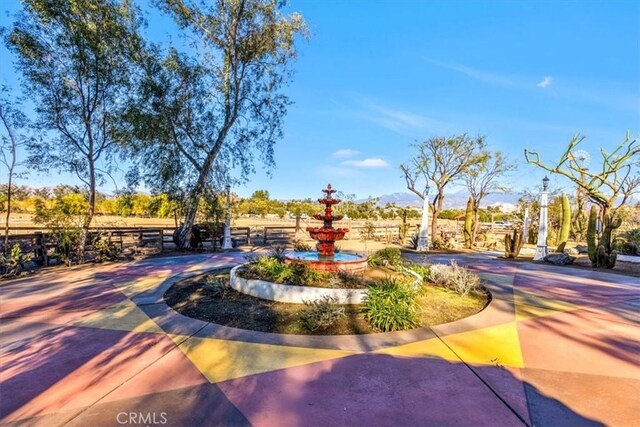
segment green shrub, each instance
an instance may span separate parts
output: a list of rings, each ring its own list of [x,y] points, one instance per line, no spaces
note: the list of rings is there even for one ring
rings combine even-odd
[[[225,281],[225,280],[212,274],[213,275],[207,275],[205,280],[206,282],[206,288],[210,295],[217,298],[224,299],[228,293],[231,289]]]
[[[285,246],[277,245],[276,247],[275,245],[269,254],[269,258],[274,258],[280,262],[284,263],[286,251],[286,247]]]
[[[429,280],[430,276],[430,269],[428,266],[419,264],[411,264],[407,267],[419,275],[423,278],[423,282]]]
[[[293,246],[293,250],[296,252],[304,252],[311,251],[313,250],[312,246],[304,242],[298,240],[294,242]]]
[[[402,258],[400,249],[396,248],[388,247],[377,251],[373,254],[369,256],[368,263],[371,266],[389,266],[396,267],[402,264]]]
[[[101,262],[107,260],[112,261],[118,259],[121,252],[119,246],[114,243],[109,241],[105,236],[101,235],[97,235],[94,239],[92,245],[94,249],[95,253],[96,261]]]
[[[363,306],[365,319],[375,328],[384,331],[406,330],[418,326],[417,313],[418,306],[416,298],[416,293],[410,287],[391,278],[387,278],[370,287],[364,300]]]
[[[14,243],[13,247],[11,249],[9,257],[5,257],[3,254],[0,254],[0,275],[3,277],[12,277],[18,275],[22,271],[23,267],[23,263],[28,261],[24,255],[21,247],[18,243]]]
[[[288,266],[276,258],[265,256],[256,258],[246,265],[242,273],[243,278],[255,280],[266,280],[278,282],[284,281],[288,275]]]
[[[302,322],[305,328],[311,331],[322,330],[328,329],[345,316],[345,307],[338,304],[338,298],[327,295],[323,295],[322,297],[312,301],[304,301],[304,303],[308,308],[301,315]]]
[[[429,279],[433,282],[442,286],[447,287],[462,295],[466,295],[479,289],[480,283],[480,279],[478,275],[470,271],[464,267],[458,266],[454,260],[449,265],[443,264],[434,264],[429,267]]]
[[[312,269],[307,261],[293,261],[286,266],[287,268],[285,279],[286,282],[290,284],[300,286],[309,285],[320,280],[323,277],[320,273]]]

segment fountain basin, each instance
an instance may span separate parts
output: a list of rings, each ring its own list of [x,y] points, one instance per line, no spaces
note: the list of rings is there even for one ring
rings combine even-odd
[[[318,271],[337,272],[335,271],[357,272],[364,271],[367,266],[367,257],[345,252],[336,253],[331,257],[322,257],[318,251],[303,251],[301,252],[290,252],[285,255],[285,263],[290,263],[294,261],[305,261],[309,263],[311,268]]]

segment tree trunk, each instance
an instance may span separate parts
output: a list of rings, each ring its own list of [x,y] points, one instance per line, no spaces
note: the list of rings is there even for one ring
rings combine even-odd
[[[10,218],[11,210],[12,188],[11,190],[12,182],[13,168],[10,168],[9,171],[8,181],[7,198],[7,208],[5,224],[4,249],[5,255],[8,255],[10,251],[8,247],[9,224]],[[14,156],[14,162],[15,160],[15,154]]]
[[[434,199],[433,208],[431,237],[432,241],[437,238],[438,224],[438,216],[442,210],[444,194],[440,191],[439,192]]]
[[[477,237],[479,226],[479,203],[474,201],[473,214],[472,239],[471,243],[473,248],[474,247],[476,246]]]

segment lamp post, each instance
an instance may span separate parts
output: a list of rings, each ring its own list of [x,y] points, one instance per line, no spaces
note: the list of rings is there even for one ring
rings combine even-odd
[[[427,181],[424,193],[423,205],[422,220],[418,238],[417,251],[424,252],[428,252],[428,231],[429,201],[428,194],[429,196],[429,186]]]
[[[225,225],[224,230],[223,249],[225,250],[232,249],[231,228],[230,200],[230,185],[226,185],[226,192]]]
[[[540,211],[538,235],[536,251],[533,260],[538,261],[542,260],[548,255],[547,242],[547,237],[548,229],[547,231],[548,211],[547,213],[548,205],[548,194],[547,192],[549,183],[549,179],[546,175],[543,179],[543,190],[540,195]]]

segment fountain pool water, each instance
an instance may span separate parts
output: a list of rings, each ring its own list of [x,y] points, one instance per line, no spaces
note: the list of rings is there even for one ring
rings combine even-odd
[[[285,259],[290,262],[294,260],[299,261],[308,261],[312,269],[323,271],[344,271],[355,272],[365,270],[367,263],[367,258],[356,254],[340,252],[335,254],[330,258],[321,256],[319,252],[315,251],[305,251],[301,252],[291,252],[286,254]]]

